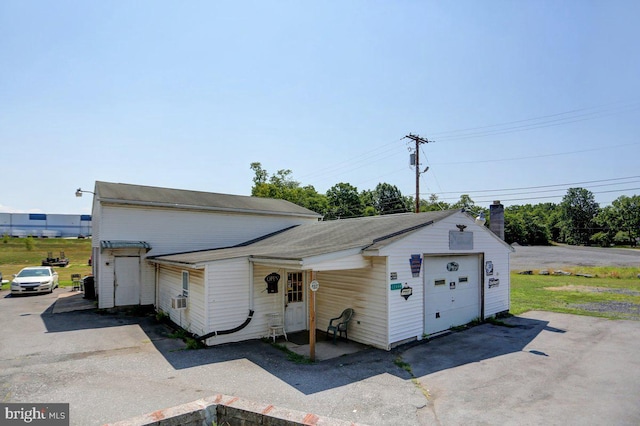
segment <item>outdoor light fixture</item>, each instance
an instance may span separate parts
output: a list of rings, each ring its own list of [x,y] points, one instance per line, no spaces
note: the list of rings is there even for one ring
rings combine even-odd
[[[475,218],[475,222],[477,225],[484,226],[486,222],[486,217],[484,212],[482,211],[481,210]],[[475,214],[472,210],[465,208],[461,211],[470,213]]]
[[[90,191],[84,190],[83,190],[80,188],[78,188],[75,193],[76,197],[82,197],[83,192],[84,193],[88,193],[96,195],[95,194],[95,193]]]

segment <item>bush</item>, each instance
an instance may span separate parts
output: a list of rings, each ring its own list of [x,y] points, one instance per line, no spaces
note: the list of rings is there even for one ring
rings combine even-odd
[[[591,243],[598,245],[602,247],[608,247],[610,246],[612,242],[610,237],[608,233],[604,232],[599,232],[595,234],[590,238]]]
[[[613,240],[613,242],[617,245],[633,245],[633,241],[630,241],[629,234],[628,232],[624,231],[618,231],[615,236]]]

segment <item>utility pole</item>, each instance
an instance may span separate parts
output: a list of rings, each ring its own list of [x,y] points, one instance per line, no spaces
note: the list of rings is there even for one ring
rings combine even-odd
[[[420,170],[419,153],[419,146],[426,143],[435,142],[435,141],[420,137],[419,135],[415,135],[410,133],[404,137],[410,139],[415,142],[415,162],[416,184],[415,211],[418,214],[420,210],[419,185],[419,180],[421,172]],[[423,171],[426,172],[428,168]]]

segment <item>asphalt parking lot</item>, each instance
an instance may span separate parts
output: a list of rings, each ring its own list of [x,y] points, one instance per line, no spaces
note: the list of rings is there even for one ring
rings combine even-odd
[[[296,364],[287,360],[284,353],[259,340],[200,350],[185,350],[182,342],[167,336],[169,330],[152,318],[84,311],[52,314],[54,301],[67,289],[58,289],[51,295],[14,298],[0,292],[0,388],[3,402],[69,402],[72,425],[100,425],[221,393],[310,413],[371,425],[472,424],[640,424],[640,357],[640,322],[608,320],[534,311],[508,320],[514,328],[487,324],[426,342],[408,346],[389,352],[372,349],[311,365]]]
[[[624,267],[640,267],[640,250],[624,248],[607,248],[563,245],[559,244],[551,246],[514,246],[514,251],[510,256],[510,269],[514,271],[546,269],[550,270],[561,269],[565,267],[578,267],[582,266],[595,267],[603,266]]]

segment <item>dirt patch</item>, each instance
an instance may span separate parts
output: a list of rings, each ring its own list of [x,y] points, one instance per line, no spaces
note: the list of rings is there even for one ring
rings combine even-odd
[[[554,291],[570,291],[579,292],[610,293],[627,295],[634,296],[640,296],[640,291],[618,288],[598,287],[594,287],[578,285],[566,285],[568,286],[552,287],[545,287],[545,290]]]
[[[600,302],[598,303],[574,304],[568,306],[570,307],[592,312],[615,313],[617,318],[622,319],[626,319],[640,321],[640,305],[628,302]]]

